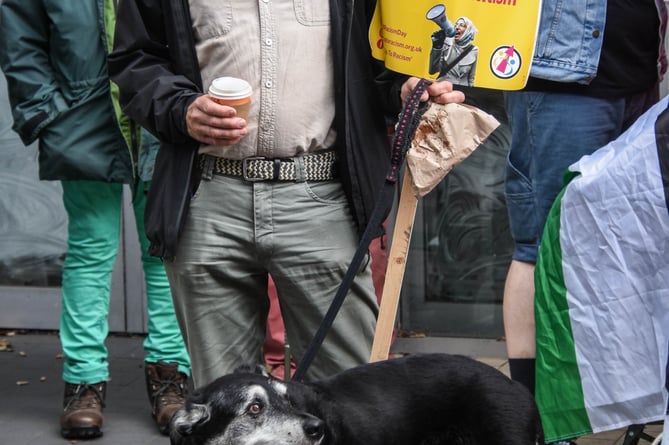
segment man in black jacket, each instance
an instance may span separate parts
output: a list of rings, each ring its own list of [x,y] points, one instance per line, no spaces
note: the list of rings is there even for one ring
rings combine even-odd
[[[146,213],[146,228],[153,254],[164,258],[173,291],[175,306],[191,357],[195,386],[201,386],[240,365],[259,362],[267,311],[267,273],[274,279],[293,354],[298,362],[322,319],[356,249],[360,232],[364,229],[389,166],[389,153],[384,116],[394,115],[419,79],[403,77],[384,71],[371,56],[366,34],[376,2],[343,0],[265,0],[258,2],[191,0],[123,0],[119,3],[115,48],[109,59],[112,78],[120,86],[122,109],[162,140]],[[307,377],[322,378],[368,360],[378,310],[368,267],[360,271]],[[237,117],[233,108],[213,102],[202,92],[216,76],[236,76],[249,81],[253,90],[249,120]],[[462,101],[465,97],[446,81],[432,84],[423,98],[441,103]]]

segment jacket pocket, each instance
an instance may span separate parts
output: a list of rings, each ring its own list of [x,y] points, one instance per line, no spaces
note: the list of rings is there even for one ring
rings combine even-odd
[[[39,150],[40,179],[52,180],[89,180],[130,183],[133,179],[131,162],[129,152],[113,114],[113,109],[106,94],[101,95],[75,104],[70,108],[59,113],[57,117],[40,131]]]

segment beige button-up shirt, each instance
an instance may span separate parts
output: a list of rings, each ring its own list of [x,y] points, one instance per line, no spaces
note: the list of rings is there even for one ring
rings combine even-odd
[[[196,48],[205,91],[215,77],[232,76],[246,79],[253,88],[252,101],[248,125],[248,134],[238,143],[232,146],[202,146],[199,152],[232,159],[241,159],[252,156],[289,157],[330,147],[334,142],[334,85],[330,36],[329,0],[189,0],[196,41]]]

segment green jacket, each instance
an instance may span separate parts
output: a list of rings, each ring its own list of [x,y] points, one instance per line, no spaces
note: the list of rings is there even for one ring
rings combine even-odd
[[[157,145],[152,138],[145,138],[145,147],[140,151],[141,129],[120,112],[117,88],[110,81],[107,69],[106,57],[112,46],[113,29],[115,25],[115,0],[78,1],[72,0],[3,0],[0,4],[0,65],[6,77],[15,130],[26,145],[39,140],[39,166],[40,180],[94,180],[134,184],[137,179],[149,180]]]

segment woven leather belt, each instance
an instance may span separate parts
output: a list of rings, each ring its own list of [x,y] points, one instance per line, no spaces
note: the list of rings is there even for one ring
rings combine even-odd
[[[246,181],[254,182],[261,181],[329,181],[336,177],[335,172],[336,154],[332,149],[327,151],[290,158],[275,158],[251,157],[240,160],[235,160],[207,155],[200,155],[200,168],[205,169],[207,161],[213,162],[213,168],[212,173],[222,175],[242,177]]]

